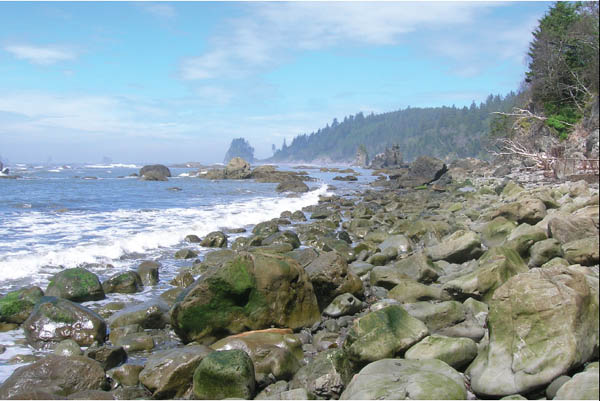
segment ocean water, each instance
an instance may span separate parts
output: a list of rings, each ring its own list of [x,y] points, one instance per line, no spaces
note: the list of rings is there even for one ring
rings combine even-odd
[[[181,268],[193,264],[188,260],[175,260],[172,254],[184,247],[196,250],[201,258],[209,249],[184,242],[185,235],[194,234],[202,237],[210,232],[227,228],[245,228],[249,230],[257,223],[277,217],[285,210],[294,211],[318,202],[319,196],[335,193],[345,194],[362,188],[373,178],[363,170],[358,182],[350,183],[331,180],[338,173],[322,173],[317,169],[306,170],[316,181],[307,183],[312,191],[292,197],[274,192],[277,184],[256,182],[249,180],[231,180],[211,181],[190,177],[195,169],[171,168],[173,177],[167,182],[146,182],[131,176],[142,166],[123,164],[99,165],[90,164],[78,166],[13,165],[10,172],[23,177],[17,180],[0,179],[0,295],[25,286],[36,285],[45,290],[51,276],[62,269],[83,266],[98,275],[102,281],[119,272],[136,269],[142,260],[155,260],[161,263],[159,285],[145,288],[143,292],[135,294],[112,294],[104,301],[83,303],[93,307],[112,301],[141,302],[157,296],[171,287],[168,282]],[[7,346],[7,351],[0,355],[0,383],[20,365],[9,364],[10,359],[19,354],[36,353],[24,343],[22,329],[0,333],[0,344]],[[230,243],[238,235],[248,234],[229,234]],[[336,185],[337,191],[332,191],[328,184]]]

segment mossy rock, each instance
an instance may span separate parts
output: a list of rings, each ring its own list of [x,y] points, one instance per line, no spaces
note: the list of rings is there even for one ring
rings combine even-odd
[[[597,265],[600,259],[599,246],[599,238],[596,234],[596,236],[573,241],[566,243],[563,247],[565,258],[572,264],[579,264],[589,266]]]
[[[477,356],[477,344],[472,339],[466,338],[455,338],[436,335],[427,337],[407,350],[404,356],[407,359],[438,359],[446,363],[456,369],[461,369],[470,363]]]
[[[174,255],[175,260],[176,259],[190,259],[195,258],[199,255],[196,252],[190,249],[184,248],[186,249],[181,249],[177,251]]]
[[[462,263],[478,257],[483,253],[480,236],[472,231],[462,230],[458,230],[450,235],[443,238],[439,244],[426,248],[425,252],[433,261],[444,260],[453,263]]]
[[[438,330],[452,325],[465,320],[466,316],[466,312],[462,303],[455,301],[446,301],[437,303],[433,303],[425,301],[421,301],[410,304],[403,305],[404,308],[411,316],[416,318],[425,323],[430,332],[434,332]]]
[[[280,255],[255,252],[240,254],[220,267],[209,268],[204,275],[182,293],[171,310],[171,323],[175,331],[184,342],[197,341],[210,344],[219,338],[249,330],[257,330],[272,327],[288,327],[293,329],[312,325],[319,320],[319,312],[313,288],[305,271],[293,260]]]
[[[61,271],[52,277],[45,292],[45,295],[58,297],[70,300],[76,302],[81,302],[101,300],[105,298],[105,294],[101,284],[97,276],[93,273],[83,268],[73,268]]]
[[[131,271],[120,273],[114,275],[101,284],[105,293],[134,293],[139,292],[143,290],[143,285],[142,280],[140,276],[137,272]]]
[[[488,247],[492,247],[501,245],[509,234],[517,227],[517,224],[505,218],[500,216],[495,218],[491,221],[486,224],[483,229],[481,235],[483,243]]]
[[[23,288],[16,291],[13,291],[0,298],[0,321],[10,323],[21,324],[28,318],[35,305],[43,296],[43,292],[39,287],[33,286],[34,287]]]
[[[537,226],[532,226],[524,222],[514,229],[507,237],[503,245],[502,246],[513,249],[525,258],[529,254],[529,250],[531,246],[540,241],[547,239],[546,232],[541,228]]]
[[[193,377],[193,394],[196,399],[204,399],[213,400],[231,398],[251,399],[254,395],[255,389],[255,375],[252,361],[245,351],[237,350],[216,351],[204,357],[195,371]]]
[[[208,234],[205,237],[199,244],[204,247],[219,248],[227,248],[228,238],[226,234],[220,231],[216,231]]]

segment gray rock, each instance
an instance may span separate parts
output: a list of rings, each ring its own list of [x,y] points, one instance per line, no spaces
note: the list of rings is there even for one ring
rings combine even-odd
[[[127,359],[127,354],[124,348],[119,346],[114,346],[105,345],[101,346],[97,346],[89,347],[85,352],[85,356],[86,356],[99,362],[103,367],[105,371],[109,370],[124,363]]]
[[[352,315],[360,311],[364,306],[362,302],[351,294],[350,293],[346,293],[338,296],[328,305],[323,312],[323,314],[333,317],[338,317],[346,315]]]
[[[171,177],[171,173],[169,169],[165,166],[160,164],[153,165],[147,165],[142,167],[139,172],[139,175],[141,178],[150,179],[166,180],[167,177]]]
[[[57,344],[54,348],[53,352],[55,355],[68,357],[71,356],[82,355],[83,353],[79,345],[74,340],[70,339],[66,339]]]
[[[402,305],[411,316],[416,318],[423,322],[431,332],[450,326],[466,319],[465,307],[459,302],[455,301],[446,301],[438,303],[432,303],[424,301]]]
[[[563,253],[560,242],[553,238],[548,239],[544,240],[534,243],[529,250],[530,254],[530,259],[527,266],[533,267],[537,267],[541,266],[545,263],[556,257],[562,257]]]
[[[481,241],[478,235],[474,232],[462,230],[459,230],[446,237],[437,245],[425,249],[427,255],[434,261],[443,260],[453,263],[462,263],[480,256],[483,252],[481,245]]]
[[[138,267],[137,271],[141,278],[143,285],[148,286],[152,286],[157,284],[159,280],[159,273],[160,263],[153,261],[143,261]]]
[[[600,390],[599,389],[599,372],[598,361],[587,366],[584,372],[576,374],[568,381],[561,386],[557,391],[554,399],[564,400],[573,399],[581,400],[586,399],[592,400],[599,399]]]
[[[131,271],[127,271],[129,272],[119,273],[114,275],[104,282],[102,283],[102,287],[105,293],[134,293],[139,292],[143,290],[143,284],[141,278],[137,272]]]
[[[224,351],[216,351],[204,357],[195,371],[193,377],[193,393],[196,399],[215,399],[234,398],[250,399],[254,396],[255,388],[255,377],[253,363],[249,356],[242,350],[235,349]]]
[[[438,359],[446,363],[456,369],[461,369],[470,363],[477,356],[477,344],[472,339],[466,338],[455,338],[436,335],[426,337],[406,351],[404,358],[409,359]]]
[[[317,397],[322,398],[334,399],[338,398],[352,377],[352,367],[346,354],[342,350],[334,349],[325,351],[320,353],[306,365],[299,370],[289,384],[289,389],[306,389],[309,394],[313,394]]]
[[[146,329],[163,329],[168,322],[168,313],[169,309],[168,305],[161,300],[156,300],[147,302],[126,308],[114,314],[108,319],[108,323],[111,329],[118,327],[137,324]]]

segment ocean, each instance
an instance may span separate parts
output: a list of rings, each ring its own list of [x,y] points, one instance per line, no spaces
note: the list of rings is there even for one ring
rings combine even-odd
[[[110,294],[106,300],[84,303],[87,307],[115,301],[138,302],[152,299],[172,287],[169,282],[182,267],[191,266],[191,261],[173,259],[174,252],[184,247],[196,250],[200,258],[210,250],[184,241],[185,235],[194,234],[201,238],[210,232],[227,228],[246,228],[249,232],[254,224],[280,216],[283,211],[295,211],[317,203],[320,195],[347,194],[363,189],[373,178],[368,171],[360,170],[359,181],[351,183],[331,180],[340,173],[322,172],[315,168],[306,170],[316,181],[307,183],[311,189],[308,193],[292,196],[276,193],[274,183],[259,183],[252,180],[227,180],[213,181],[190,177],[197,169],[171,168],[172,177],[166,182],[143,181],[131,176],[142,166],[128,164],[46,165],[9,165],[12,174],[21,175],[20,180],[0,179],[0,296],[22,287],[36,285],[45,290],[51,276],[65,268],[83,266],[98,275],[102,281],[119,272],[133,270],[144,260],[154,260],[161,263],[159,284],[136,294]],[[38,353],[24,343],[23,331],[19,329],[0,333],[0,343],[8,349],[0,355],[0,383],[21,365],[9,363],[15,356]],[[230,244],[237,236],[249,233],[229,234]],[[293,168],[282,166],[282,170]]]

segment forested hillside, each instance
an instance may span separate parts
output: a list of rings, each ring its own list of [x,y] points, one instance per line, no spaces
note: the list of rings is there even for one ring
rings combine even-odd
[[[509,111],[520,101],[515,93],[511,93],[506,96],[490,95],[485,102],[478,105],[474,103],[469,107],[408,108],[392,112],[365,116],[361,113],[347,117],[340,123],[335,118],[331,125],[312,133],[297,136],[289,146],[284,144],[269,161],[304,161],[319,160],[344,161],[348,162],[353,160],[360,145],[365,145],[370,158],[383,151],[387,147],[395,144],[399,145],[405,161],[410,161],[422,155],[428,155],[442,158],[448,157],[464,157],[481,155],[483,148],[483,143],[486,139],[494,111]]]

